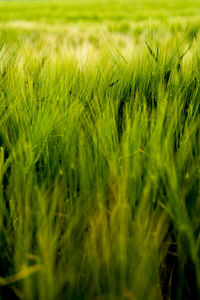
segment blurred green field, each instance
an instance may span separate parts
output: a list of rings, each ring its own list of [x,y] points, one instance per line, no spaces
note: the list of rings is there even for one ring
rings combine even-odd
[[[114,22],[123,21],[139,21],[148,20],[151,18],[160,20],[172,18],[177,16],[186,17],[198,17],[200,12],[200,0],[190,0],[186,1],[180,0],[173,1],[155,0],[143,0],[139,1],[135,0],[123,0],[125,1],[117,0],[105,0],[101,1],[97,0],[70,0],[68,1],[7,1],[9,2],[4,1],[0,3],[1,10],[0,11],[0,19],[4,22],[15,19],[31,21],[30,20],[50,22],[75,22],[79,21],[98,22],[110,21]]]
[[[133,1],[129,0],[103,1],[0,1],[0,299],[49,300],[60,299],[79,300],[195,300],[200,298],[200,76],[200,18],[200,1]]]

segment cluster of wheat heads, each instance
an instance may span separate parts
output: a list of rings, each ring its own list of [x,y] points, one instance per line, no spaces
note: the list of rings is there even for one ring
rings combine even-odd
[[[200,110],[200,62],[198,26],[186,31],[184,25],[162,29],[156,41],[145,36],[146,28],[139,25],[128,37],[121,34],[101,36],[98,40],[93,33],[67,36],[63,31],[50,33],[24,28],[19,29],[20,36],[11,28],[1,33],[0,44],[0,277],[0,299],[52,300],[56,299],[117,300],[197,299],[200,291],[200,264],[199,260],[200,246],[200,120],[199,116]]]

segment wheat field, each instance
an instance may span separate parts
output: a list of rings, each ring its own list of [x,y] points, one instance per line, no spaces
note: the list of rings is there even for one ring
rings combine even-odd
[[[200,49],[200,1],[160,1],[110,0],[106,1],[90,0],[64,1],[0,1],[0,299],[51,300],[195,300],[200,298]]]

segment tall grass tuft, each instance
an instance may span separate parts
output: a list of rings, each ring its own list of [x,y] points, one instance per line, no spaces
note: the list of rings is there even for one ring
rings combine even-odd
[[[136,38],[117,34],[115,40],[110,32],[98,39],[99,46],[93,42],[92,35],[80,44],[83,32],[74,40],[61,34],[22,30],[18,39],[15,29],[4,29],[0,37],[0,299],[52,300],[57,299],[116,300],[198,299],[200,295],[200,172],[200,79],[199,75],[200,57],[198,46],[199,39],[197,31],[188,33],[184,26],[180,28],[183,38],[180,42],[179,32],[173,33],[176,28],[172,25],[161,30],[168,32],[163,38],[159,32],[151,40],[143,30]]]

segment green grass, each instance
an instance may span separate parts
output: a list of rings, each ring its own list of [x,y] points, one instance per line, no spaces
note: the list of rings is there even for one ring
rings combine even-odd
[[[125,1],[117,0],[100,0],[74,0],[62,1],[4,1],[0,3],[0,21],[5,22],[12,21],[13,19],[24,20],[30,20],[50,22],[56,23],[84,21],[85,22],[93,22],[118,21],[116,22],[124,20],[131,22],[132,20],[136,21],[152,19],[168,19],[172,17],[182,16],[183,17],[189,16],[190,17],[198,17],[200,12],[200,0],[188,0],[187,2],[182,0],[171,1],[159,0],[139,0],[141,1],[133,0],[123,0]]]
[[[62,2],[4,2],[0,4],[0,237],[0,299],[51,300],[55,299],[116,300],[198,299],[200,295],[200,67],[200,23],[197,17],[200,7],[200,1],[170,1],[165,5],[161,1],[123,2]]]

